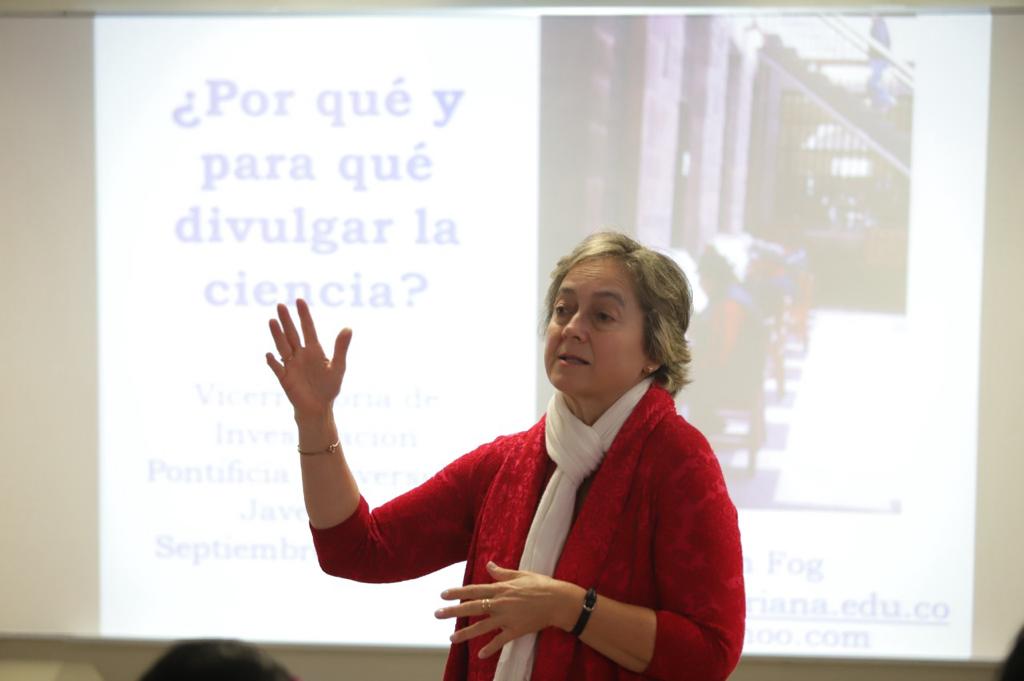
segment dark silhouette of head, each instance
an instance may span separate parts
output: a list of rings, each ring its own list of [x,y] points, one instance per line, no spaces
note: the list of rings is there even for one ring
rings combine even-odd
[[[1024,628],[1022,628],[1018,635],[1017,639],[1013,648],[1007,657],[1003,664],[998,677],[999,681],[1024,681]]]
[[[195,640],[176,643],[141,677],[140,681],[293,681],[293,677],[277,662],[254,646],[239,641],[227,640]]]

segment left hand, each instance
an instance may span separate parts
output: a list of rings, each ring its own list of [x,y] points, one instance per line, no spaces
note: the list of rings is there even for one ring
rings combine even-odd
[[[506,569],[489,562],[487,566],[488,573],[495,579],[495,583],[471,585],[445,590],[441,595],[444,600],[461,600],[460,604],[441,608],[434,613],[438,619],[485,616],[485,618],[455,632],[450,639],[455,643],[460,643],[498,629],[498,634],[482,648],[478,657],[486,658],[501,650],[505,644],[521,636],[552,626],[564,627],[565,616],[574,617],[575,590],[582,590],[571,584],[532,572]]]

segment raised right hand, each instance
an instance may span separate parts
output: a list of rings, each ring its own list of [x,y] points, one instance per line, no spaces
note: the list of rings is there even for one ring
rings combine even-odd
[[[324,419],[331,414],[334,400],[339,393],[345,371],[347,351],[352,337],[351,329],[343,328],[336,337],[332,359],[327,358],[318,340],[314,324],[306,302],[298,298],[296,306],[302,330],[301,338],[293,322],[286,306],[282,304],[277,305],[278,318],[269,320],[270,331],[281,359],[280,361],[271,353],[266,354],[266,362],[278,379],[294,409],[296,421]]]

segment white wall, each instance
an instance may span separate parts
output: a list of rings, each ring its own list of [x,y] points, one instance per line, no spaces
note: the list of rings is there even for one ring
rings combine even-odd
[[[0,133],[3,145],[0,154],[0,253],[4,254],[0,275],[5,307],[0,340],[0,370],[2,374],[0,421],[0,496],[3,500],[0,573],[4,619],[23,622],[34,631],[46,632],[54,619],[46,614],[74,603],[68,628],[96,631],[98,606],[97,429],[97,330],[91,61],[92,37],[88,20],[0,21]]]
[[[1021,295],[1024,291],[1024,191],[1024,70],[1024,14],[998,15],[993,23],[993,61],[986,231],[984,254],[980,376],[974,640],[974,654],[985,657],[1001,657],[1009,644],[1006,636],[1024,624],[1024,448],[1020,436],[1020,422],[1024,409],[1024,319]]]

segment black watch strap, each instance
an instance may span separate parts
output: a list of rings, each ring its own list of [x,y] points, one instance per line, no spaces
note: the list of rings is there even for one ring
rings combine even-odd
[[[583,631],[588,621],[595,606],[597,598],[596,590],[593,588],[589,588],[586,593],[582,609],[578,619],[570,633],[574,636],[579,636]]]

